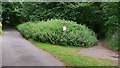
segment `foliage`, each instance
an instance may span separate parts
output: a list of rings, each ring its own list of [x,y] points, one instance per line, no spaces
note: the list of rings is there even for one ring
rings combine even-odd
[[[0,15],[2,12],[2,4],[0,0]]]
[[[108,35],[106,39],[106,43],[110,46],[111,49],[115,50],[120,51],[119,48],[119,43],[120,37],[119,39],[120,33],[120,28],[119,30],[115,30],[113,34],[113,31],[110,30],[107,35]]]
[[[30,2],[26,3],[16,3],[12,2],[14,3],[3,3],[3,10],[4,14],[5,12],[9,12],[7,13],[12,16],[13,14],[18,17],[22,17],[26,20],[29,21],[29,20],[33,21],[40,20],[44,20],[56,18],[69,19],[75,20],[78,19],[74,16],[77,16],[78,18],[77,14],[81,15],[79,14],[81,13],[78,11],[82,10],[84,11],[80,11],[82,12],[87,11],[84,9],[88,9],[83,7],[89,7],[89,6],[93,4],[91,3],[73,3],[65,2],[67,3],[62,2],[58,3],[60,2],[54,2],[56,3],[52,2],[42,3],[43,2],[37,3],[28,3]],[[84,16],[82,15],[80,16],[79,17]]]
[[[118,37],[120,34],[119,35],[120,29],[120,25],[118,21],[119,17],[118,19],[119,12],[118,14],[118,3],[103,3],[103,7],[104,5],[103,10],[106,14],[106,17],[105,17],[107,21],[105,23],[105,27],[106,31],[105,36],[106,34],[106,42],[110,47],[111,49],[115,50],[119,50],[118,47],[120,45],[119,42],[119,37]]]
[[[18,24],[22,22],[31,21],[40,21],[50,19],[60,19],[71,20],[77,22],[79,24],[84,24],[88,26],[88,27],[92,29],[97,33],[101,33],[99,34],[105,35],[105,33],[107,30],[106,31],[102,31],[105,27],[105,22],[107,21],[109,17],[115,13],[118,13],[116,9],[117,7],[117,3],[111,3],[107,2],[109,3],[91,2],[92,3],[86,2],[81,2],[83,3],[79,2],[40,2],[36,3],[35,1],[35,3],[25,2],[16,2],[18,3],[13,2],[11,3],[4,3],[2,4],[3,8],[3,13],[4,21],[7,21],[7,16],[10,16],[11,18],[11,22],[14,24]],[[111,11],[113,12],[108,12]]]
[[[18,30],[22,33],[21,34],[27,38],[33,39],[41,42],[46,42],[54,44],[65,45],[77,46],[88,47],[95,45],[97,42],[97,40],[94,32],[86,27],[87,26],[81,25],[79,23],[79,25],[72,21],[59,20],[55,19],[56,20],[39,21],[41,22],[31,23],[26,23],[18,26]],[[65,24],[65,22],[67,26],[67,30],[65,31],[61,30],[63,29],[63,24]]]
[[[71,20],[77,22],[79,24],[84,24],[88,26],[89,28],[93,29],[94,31],[99,33],[101,29],[103,26],[104,21],[103,18],[104,13],[102,12],[101,7],[101,3],[94,3],[90,2],[92,3],[82,2],[84,3],[78,2],[47,2],[31,3],[27,2],[23,3],[22,2],[20,3],[16,3],[12,2],[14,3],[3,3],[3,16],[5,20],[7,15],[8,17],[8,14],[11,18],[11,22],[15,22],[12,24],[19,24],[19,22],[34,21],[40,21],[50,19],[60,19]],[[96,28],[99,30],[95,30]],[[13,18],[16,17],[15,19]],[[18,19],[17,21],[15,20]]]
[[[23,23],[24,17],[23,18],[22,13],[24,13],[22,10],[22,4],[21,3],[9,2],[3,2],[2,5],[2,10],[3,8],[2,13],[2,19],[3,17],[2,24],[4,25],[8,25],[9,24],[11,26],[15,26],[21,23],[22,21]],[[9,20],[8,18],[9,16]]]
[[[3,9],[3,26],[6,21],[11,22],[10,24],[15,25],[19,24],[20,23],[31,21],[45,21],[49,19],[63,19],[77,22],[79,24],[83,24],[87,26],[87,27],[91,29],[97,34],[98,38],[104,37],[107,41],[108,37],[110,39],[109,42],[116,42],[115,40],[113,41],[111,36],[116,35],[115,33],[117,32],[118,34],[118,31],[116,31],[120,25],[118,22],[119,18],[118,19],[118,15],[120,15],[118,11],[119,6],[118,4],[120,3],[116,2],[32,2],[34,3],[26,2],[16,2],[18,3],[12,2],[10,3],[8,2],[4,3],[2,3]],[[9,21],[7,18],[9,15],[11,19]],[[108,46],[117,46],[112,44]],[[117,41],[117,38],[116,39]]]

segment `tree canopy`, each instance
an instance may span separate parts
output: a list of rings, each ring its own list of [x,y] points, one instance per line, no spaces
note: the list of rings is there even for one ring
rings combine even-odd
[[[116,15],[120,15],[118,13],[118,3],[116,2],[37,2],[33,3],[29,2],[14,2],[10,3],[6,2],[2,4],[3,8],[3,17],[5,21],[7,21],[7,17],[10,16],[11,18],[11,22],[15,24],[18,24],[22,22],[31,21],[38,21],[50,19],[61,19],[70,20],[83,24],[87,25],[87,26],[97,32],[99,32],[104,28],[107,26],[113,25],[118,26],[118,16]],[[97,27],[97,31],[96,29]],[[104,30],[103,32],[105,32]]]
[[[16,25],[24,22],[33,21],[41,21],[51,19],[63,19],[77,22],[79,24],[84,24],[89,28],[96,32],[99,38],[100,36],[107,37],[109,39],[113,39],[112,35],[113,36],[115,35],[114,39],[118,40],[119,30],[120,24],[118,22],[119,19],[118,18],[119,16],[117,15],[120,15],[118,10],[120,5],[119,6],[119,2],[3,2],[2,5],[3,10],[2,14],[3,18],[3,25],[7,23],[5,22],[8,22],[12,24],[12,26],[16,26]]]

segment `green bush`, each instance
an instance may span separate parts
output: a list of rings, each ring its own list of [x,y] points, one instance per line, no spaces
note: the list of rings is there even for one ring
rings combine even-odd
[[[119,39],[120,33],[120,29],[115,29],[117,30],[113,29],[115,30],[111,29],[107,32],[106,37],[106,42],[108,46],[109,44],[109,46],[112,50],[119,51],[120,51],[119,48],[120,42],[119,44],[120,37]]]
[[[117,36],[120,36],[120,25],[118,21],[118,17],[114,15],[110,17],[109,18],[107,22],[105,22],[105,24],[107,29],[106,34],[106,42],[109,47],[114,50],[120,51],[118,45],[119,47],[119,42],[120,38]]]
[[[42,21],[31,23],[33,22],[28,22],[17,26],[18,29],[24,37],[29,39],[33,39],[37,41],[48,43],[54,44],[65,45],[77,46],[88,47],[92,46],[96,44],[98,40],[97,40],[94,32],[86,27],[87,26],[81,25],[79,23],[79,25],[72,21],[59,20],[55,19],[53,20]],[[65,24],[66,22],[67,30],[65,31],[63,31],[63,24]]]

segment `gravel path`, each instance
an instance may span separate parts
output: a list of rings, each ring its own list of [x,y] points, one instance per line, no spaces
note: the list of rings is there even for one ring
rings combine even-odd
[[[103,41],[100,41],[97,46],[94,46],[90,48],[84,48],[80,50],[80,54],[81,54],[92,57],[96,58],[100,58],[112,60],[118,63],[118,54],[112,51],[105,47],[105,45]]]
[[[3,50],[2,48],[3,51],[2,52],[3,59],[2,57],[3,61],[3,66],[64,66],[64,64],[58,60],[48,53],[44,51],[43,50],[38,48],[33,45],[28,41],[23,38],[22,37],[16,30],[5,30],[2,37],[3,41],[2,42],[3,47],[2,45]]]
[[[2,67],[2,37],[0,35],[0,67]]]

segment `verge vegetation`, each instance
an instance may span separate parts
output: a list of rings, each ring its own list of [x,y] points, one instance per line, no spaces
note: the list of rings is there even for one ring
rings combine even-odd
[[[79,54],[79,52],[81,48],[81,47],[66,46],[53,45],[51,44],[43,43],[32,41],[33,43],[34,44],[38,47],[43,49],[43,50],[47,51],[53,55],[57,58],[64,62],[67,66],[116,66],[118,65],[114,62],[109,60],[103,59],[93,58],[89,57]]]

